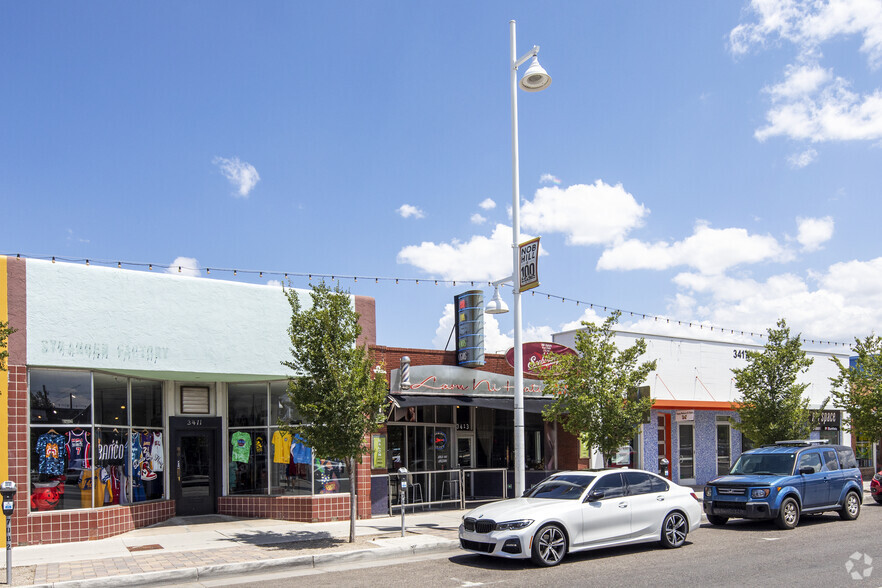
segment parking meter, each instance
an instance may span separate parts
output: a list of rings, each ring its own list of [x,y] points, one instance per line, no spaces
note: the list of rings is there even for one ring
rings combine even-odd
[[[668,459],[664,457],[659,457],[659,473],[665,477],[669,477],[669,467],[670,463]]]
[[[406,527],[405,522],[406,499],[408,482],[407,481],[409,471],[403,467],[398,470],[399,477],[400,491],[401,517],[401,537],[405,536]]]
[[[2,495],[2,511],[5,516],[8,517],[12,515],[14,508],[14,498],[17,491],[15,483],[11,481],[4,481],[0,486],[0,495]]]
[[[12,581],[12,568],[11,545],[12,540],[11,525],[12,516],[14,509],[14,498],[17,491],[15,483],[8,480],[0,483],[0,496],[2,496],[2,511],[6,518],[6,569],[7,573],[6,580],[7,585],[11,585]]]

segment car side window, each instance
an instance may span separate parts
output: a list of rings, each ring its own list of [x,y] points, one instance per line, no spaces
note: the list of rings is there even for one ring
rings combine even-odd
[[[834,471],[839,469],[839,466],[835,451],[832,449],[823,449],[822,452],[823,460],[826,466],[827,470]]]
[[[797,471],[798,472],[805,467],[810,467],[813,469],[813,473],[817,473],[821,471],[822,465],[819,453],[814,451],[800,454]]]
[[[838,447],[837,450],[839,457],[840,464],[843,469],[856,468],[857,466],[856,460],[853,452],[850,448],[844,447]]]
[[[625,490],[621,473],[615,473],[602,477],[597,481],[592,489],[594,491],[599,491],[604,493],[604,499],[612,498],[616,498],[624,496]]]
[[[667,481],[655,476],[650,476],[652,485],[651,492],[654,493],[663,492],[667,492],[670,487]]]
[[[627,487],[628,495],[634,495],[647,494],[652,492],[652,482],[651,477],[649,474],[641,472],[624,472],[623,474]]]

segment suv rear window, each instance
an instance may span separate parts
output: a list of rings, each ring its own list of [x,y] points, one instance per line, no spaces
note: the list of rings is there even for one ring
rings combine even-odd
[[[843,469],[852,468],[857,468],[858,466],[853,452],[851,448],[845,447],[837,447],[836,450],[839,458],[840,464]]]

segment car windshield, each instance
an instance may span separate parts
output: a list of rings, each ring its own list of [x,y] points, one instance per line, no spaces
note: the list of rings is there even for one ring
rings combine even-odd
[[[796,453],[760,453],[758,454],[746,453],[740,456],[730,471],[730,475],[791,475],[792,473]]]
[[[550,499],[568,499],[577,500],[594,479],[596,476],[588,475],[562,475],[546,479],[527,491],[524,495],[524,497]]]

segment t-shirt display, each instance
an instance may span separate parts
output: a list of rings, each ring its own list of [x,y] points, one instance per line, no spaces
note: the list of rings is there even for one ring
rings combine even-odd
[[[162,472],[164,469],[164,457],[162,437],[162,432],[154,432],[151,452],[150,457],[151,461],[151,465],[153,472]]]
[[[66,453],[65,446],[66,440],[64,436],[58,433],[54,429],[50,429],[47,433],[42,434],[38,439],[36,445],[36,451],[38,459],[38,473],[53,476],[63,475],[65,470],[65,463]]]
[[[115,429],[110,431],[102,430],[98,433],[98,451],[96,465],[100,467],[123,465],[125,458],[125,445],[123,441],[122,434]]]
[[[249,463],[250,451],[252,443],[251,435],[247,432],[237,431],[231,437],[232,452],[231,461],[246,463]]]
[[[273,462],[275,463],[288,464],[290,460],[290,454],[292,442],[292,435],[288,432],[278,430],[273,433],[272,442],[274,448],[273,457]]]

